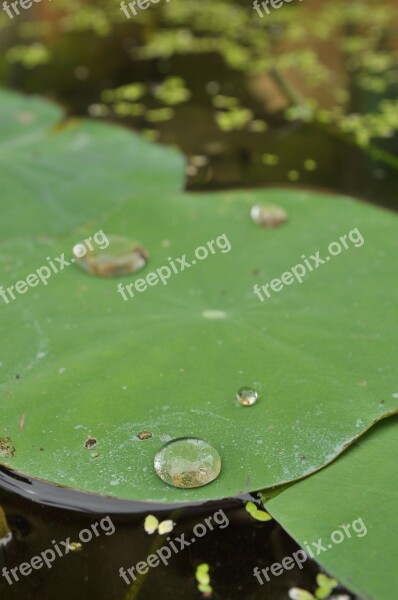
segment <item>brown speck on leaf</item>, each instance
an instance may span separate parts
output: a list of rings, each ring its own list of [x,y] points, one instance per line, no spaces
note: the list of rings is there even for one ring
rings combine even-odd
[[[97,443],[97,440],[94,438],[88,438],[85,442],[85,448],[89,449],[89,450],[95,447]]]
[[[15,377],[15,379],[20,379],[20,374],[16,374]]]
[[[138,439],[143,440],[148,439],[152,437],[152,433],[147,431],[142,431],[144,432],[141,432],[137,435]]]
[[[0,437],[0,457],[5,458],[12,458],[15,452],[15,448],[12,443],[11,439],[8,437]]]

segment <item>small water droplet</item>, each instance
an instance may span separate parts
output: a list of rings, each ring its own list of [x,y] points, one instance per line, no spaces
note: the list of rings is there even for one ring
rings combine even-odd
[[[226,317],[226,313],[224,311],[218,310],[211,309],[203,311],[202,315],[204,318],[211,319],[222,319]]]
[[[254,223],[263,227],[273,228],[278,226],[284,223],[287,219],[287,215],[286,211],[282,208],[276,205],[254,205],[251,210],[251,217]]]
[[[74,246],[72,251],[76,262],[83,270],[90,274],[103,277],[114,277],[134,273],[140,270],[146,265],[149,258],[149,253],[141,244],[120,236],[116,236],[108,235],[109,245],[105,248],[95,247],[91,250],[86,247],[83,243],[79,243]]]
[[[172,440],[163,446],[155,456],[154,465],[157,475],[165,482],[178,488],[194,488],[203,486],[209,483],[218,477],[221,469],[221,459],[219,454],[216,449],[207,442],[198,438],[186,437]]]
[[[254,404],[257,400],[258,396],[257,392],[253,389],[248,387],[243,387],[238,390],[238,391],[236,395],[237,400],[244,406],[250,406]]]

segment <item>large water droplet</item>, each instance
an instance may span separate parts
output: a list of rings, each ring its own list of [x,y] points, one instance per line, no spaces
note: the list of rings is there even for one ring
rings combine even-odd
[[[244,406],[250,406],[254,404],[257,400],[258,396],[257,392],[253,389],[248,387],[243,387],[238,390],[236,397],[240,403]]]
[[[286,211],[282,208],[276,205],[254,205],[251,210],[251,217],[254,222],[258,225],[265,227],[272,228],[276,227],[284,223],[287,219],[287,215]]]
[[[109,245],[102,249],[98,246],[92,245],[93,249],[91,251],[83,241],[75,245],[72,250],[75,262],[85,271],[90,274],[105,277],[114,277],[134,273],[143,268],[147,263],[149,256],[148,251],[140,244],[122,236],[116,236],[108,235]]]
[[[203,486],[211,482],[219,475],[221,468],[221,459],[216,449],[207,442],[198,438],[187,437],[175,439],[165,444],[155,456],[154,465],[156,471],[159,477],[165,482],[176,487],[183,488],[193,488]]]

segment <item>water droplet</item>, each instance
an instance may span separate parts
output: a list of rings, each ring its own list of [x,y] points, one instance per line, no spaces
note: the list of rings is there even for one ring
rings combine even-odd
[[[152,433],[147,431],[142,431],[137,435],[138,439],[143,440],[148,439],[152,437]]]
[[[238,390],[238,391],[236,395],[237,400],[244,406],[250,406],[254,404],[257,400],[258,396],[257,392],[253,389],[248,387],[243,387]]]
[[[159,477],[165,482],[176,487],[183,488],[193,488],[205,485],[217,478],[221,469],[221,459],[216,449],[207,442],[198,438],[186,437],[175,439],[165,444],[155,456],[154,465],[156,471]]]
[[[109,245],[105,248],[95,247],[91,250],[86,247],[83,243],[79,243],[74,246],[72,251],[76,262],[83,270],[90,274],[105,277],[114,277],[134,273],[143,268],[146,264],[149,257],[149,253],[143,246],[138,243],[123,237],[108,235]]]
[[[287,219],[287,215],[286,211],[282,208],[276,205],[254,205],[251,210],[251,217],[255,224],[265,227],[272,228],[276,227],[284,223]]]
[[[211,319],[222,319],[226,317],[226,313],[223,311],[210,309],[208,310],[203,311],[202,315],[204,318]]]

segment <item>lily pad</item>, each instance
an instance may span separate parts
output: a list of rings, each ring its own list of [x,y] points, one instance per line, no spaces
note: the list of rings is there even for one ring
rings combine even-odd
[[[292,190],[263,190],[192,194],[181,192],[182,159],[174,150],[153,145],[118,127],[85,121],[54,127],[53,106],[42,102],[40,115],[48,108],[49,128],[46,132],[41,115],[39,132],[15,145],[12,154],[0,153],[3,206],[0,254],[3,288],[14,285],[61,255],[69,262],[74,245],[97,232],[139,240],[151,257],[144,269],[132,276],[108,278],[89,275],[73,263],[6,303],[0,296],[2,346],[0,358],[0,437],[9,438],[15,450],[12,457],[2,457],[1,463],[26,475],[89,492],[127,499],[172,502],[217,499],[302,478],[330,462],[378,420],[397,411],[398,400],[392,396],[397,377],[396,357],[394,289],[398,267],[394,254],[398,230],[398,219],[386,211],[343,197]],[[202,488],[180,489],[169,486],[157,477],[153,465],[155,455],[167,440],[193,436],[207,441],[220,453],[222,465],[220,477]],[[365,243],[352,243],[337,256],[262,302],[253,292],[253,285],[268,283],[318,251],[325,257],[330,243],[357,229]],[[252,205],[276,204],[288,213],[288,222],[275,230],[257,226],[249,216]],[[126,301],[116,287],[136,282],[164,266],[170,267],[170,278],[140,292],[135,289]],[[10,105],[23,102],[8,92],[0,97],[0,106],[21,136]],[[242,387],[254,388],[259,397],[253,406],[241,406],[235,395]],[[36,114],[37,100],[23,99],[24,107]],[[84,444],[91,437],[97,441],[94,458]],[[140,431],[152,434],[139,439]]]
[[[326,469],[302,481],[295,483],[267,503],[267,490],[262,493],[268,509],[288,532],[303,546],[308,545],[313,551],[315,560],[347,587],[364,599],[381,600],[395,600],[397,595],[398,579],[396,560],[398,553],[398,542],[396,534],[398,523],[396,507],[397,503],[398,475],[396,460],[398,451],[397,428],[398,423],[396,416],[377,425],[352,448]],[[333,533],[338,530],[342,535]]]

